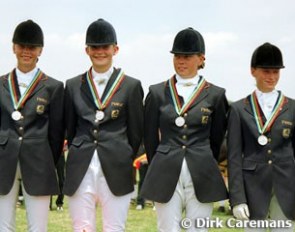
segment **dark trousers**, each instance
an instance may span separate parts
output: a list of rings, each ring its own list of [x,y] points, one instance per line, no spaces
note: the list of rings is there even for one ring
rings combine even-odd
[[[144,198],[140,196],[140,191],[145,177],[147,172],[148,166],[147,164],[141,164],[139,170],[139,177],[138,188],[137,205],[142,205],[144,208],[145,203],[145,199]]]
[[[63,203],[64,198],[63,189],[65,177],[65,157],[64,155],[60,156],[60,157],[56,166],[57,175],[58,177],[58,181],[60,192],[60,193],[57,197],[56,202],[55,202],[57,207],[59,207],[63,206],[64,202]],[[50,209],[52,209],[52,196],[50,199]]]
[[[59,160],[56,167],[57,171],[59,187],[60,189],[60,193],[57,198],[56,201],[56,205],[59,206],[63,206],[64,201],[63,203],[64,198],[63,189],[65,177],[65,158],[63,154],[59,159]]]

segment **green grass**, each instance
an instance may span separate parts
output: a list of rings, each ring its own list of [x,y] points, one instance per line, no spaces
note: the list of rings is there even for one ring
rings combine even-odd
[[[135,209],[135,205],[131,204],[129,212],[128,217],[126,228],[126,232],[157,232],[156,217],[156,212],[152,208],[150,204],[146,206],[144,210],[139,211]],[[52,211],[50,211],[49,217],[48,232],[71,232],[71,221],[69,215],[66,197],[65,199],[64,212],[57,212],[55,206],[54,206]],[[17,226],[17,232],[23,232],[27,231],[26,216],[25,206],[21,206],[17,208],[17,216],[16,220]],[[235,229],[224,227],[219,229],[215,228],[212,228],[208,231],[213,232],[237,232],[244,231],[241,229]],[[214,210],[213,217],[218,218],[224,222],[232,217],[224,213],[217,212],[216,207]],[[97,231],[102,231],[101,226],[101,214],[99,206],[97,212]]]

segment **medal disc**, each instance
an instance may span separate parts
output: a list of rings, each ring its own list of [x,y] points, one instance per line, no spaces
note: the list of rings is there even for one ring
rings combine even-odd
[[[266,136],[264,135],[260,135],[258,138],[258,143],[263,146],[267,144],[268,142],[268,140]]]
[[[98,121],[99,119],[99,121],[103,119],[105,115],[103,111],[96,111],[96,115],[95,116]]]
[[[185,119],[182,117],[180,116],[175,119],[175,123],[178,127],[182,127],[185,123]]]
[[[12,112],[11,116],[13,120],[17,121],[20,120],[22,115],[21,114],[19,111],[15,111],[13,112]]]

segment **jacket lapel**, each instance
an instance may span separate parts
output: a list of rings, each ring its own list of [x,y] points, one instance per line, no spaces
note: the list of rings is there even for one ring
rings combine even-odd
[[[29,99],[33,96],[43,88],[44,88],[44,80],[45,82],[48,78],[43,72],[42,75],[41,79],[37,85],[36,86],[31,93],[28,98]]]
[[[282,106],[278,115],[279,116],[287,110],[288,110],[288,106],[289,106],[288,102],[288,98],[286,96],[284,99],[284,102]]]
[[[195,100],[190,107],[191,108],[199,104],[208,94],[209,89],[210,87],[210,83],[206,82],[204,87],[202,91],[201,91],[199,95]]]
[[[206,82],[204,87],[200,94],[199,95],[191,105],[188,109],[188,110],[196,105],[204,99],[208,94],[208,90],[210,87],[210,83]],[[165,95],[167,95],[170,100],[170,102],[173,106],[174,109],[174,104],[172,98],[171,92],[170,90],[168,81],[166,81],[165,84]],[[184,102],[182,97],[178,95],[179,98],[182,105],[182,107]]]
[[[27,100],[28,100],[39,91],[44,87],[44,85],[43,81],[46,81],[48,78],[43,72],[42,75],[41,79],[37,85],[33,90],[29,96],[28,96]],[[15,69],[11,72],[13,72],[13,76],[15,85],[16,85],[15,87],[18,98],[19,100],[21,96],[18,84],[17,75],[16,77]],[[3,85],[4,87],[9,93],[10,95],[10,92],[8,80],[9,74],[7,74],[4,78],[5,80]]]
[[[251,115],[253,117],[254,117],[254,113],[252,109],[252,107],[250,101],[251,95],[248,95],[244,100],[244,107],[245,111]],[[261,114],[262,118],[263,125],[266,121],[266,118],[259,104],[258,102],[258,104],[259,110]]]
[[[254,115],[250,102],[250,95],[249,95],[243,100],[245,112],[246,110],[250,115]]]
[[[8,80],[9,74],[8,74],[4,76],[4,80],[3,83],[4,89],[5,89],[9,92],[10,92],[9,87]]]
[[[94,105],[96,106],[95,102],[94,101],[93,97],[91,93],[91,91],[86,79],[86,74],[88,73],[84,73],[81,78],[81,90]],[[116,79],[116,78],[120,71],[120,69],[114,69],[114,71],[109,80],[103,93],[101,100],[103,100],[106,96],[108,92],[112,86],[112,85]],[[120,85],[116,92],[118,92],[120,90],[121,86]]]
[[[104,100],[107,94],[111,88],[117,77],[120,72],[120,69],[115,69],[114,67],[114,70],[103,92],[102,98],[100,99]],[[118,92],[120,90],[121,86],[119,86],[119,88],[115,91]]]
[[[91,93],[91,91],[86,78],[87,73],[85,73],[81,75],[81,87],[80,87],[82,92],[84,93],[89,100],[89,101],[93,103],[93,106],[94,104],[96,108],[96,105],[94,101],[93,97]]]
[[[165,83],[164,81],[165,97],[167,100],[169,105],[170,104],[172,108],[174,113],[177,114],[177,112],[176,112],[174,104],[172,95],[170,89],[169,85],[169,81],[167,80]],[[183,99],[182,97],[178,95],[179,99],[181,103],[182,105],[183,103]]]
[[[250,103],[250,99],[251,95],[248,95],[247,98],[244,99],[244,107],[245,111],[247,111],[250,115],[254,116],[254,112],[253,111]],[[278,115],[278,117],[288,109],[288,101],[287,97],[285,97],[284,102],[282,106]],[[264,115],[262,110],[261,109],[259,104],[259,109],[262,115],[262,119],[265,124],[266,120],[266,119]]]

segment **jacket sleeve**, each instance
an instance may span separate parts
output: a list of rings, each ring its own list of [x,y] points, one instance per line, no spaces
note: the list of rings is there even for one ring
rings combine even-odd
[[[74,137],[75,137],[77,120],[77,116],[74,105],[73,100],[73,95],[72,95],[70,86],[69,82],[66,82],[65,95],[65,101],[64,99],[65,105],[64,110],[65,118],[66,136],[66,137],[68,141],[68,146],[70,146]]]
[[[155,153],[158,146],[160,140],[159,129],[159,117],[158,102],[152,89],[151,87],[145,100],[144,115],[144,142],[148,160],[149,164],[150,163]]]
[[[225,90],[222,89],[222,93],[217,96],[218,97],[216,102],[215,109],[212,116],[212,122],[210,134],[210,143],[211,147],[214,157],[217,161],[219,160],[220,150],[223,141],[227,126],[227,116],[229,105],[228,107],[228,102],[225,95]]]
[[[49,141],[53,155],[54,160],[56,165],[61,155],[63,150],[64,138],[64,116],[63,112],[64,102],[64,88],[63,83],[60,82],[55,88],[52,95],[50,103],[49,127],[48,131]]]
[[[242,135],[242,131],[240,117],[238,111],[235,106],[231,106],[229,117],[228,134],[227,138],[228,150],[228,162],[229,182],[229,186],[230,202],[231,206],[234,206],[243,203],[247,202],[246,198],[243,178],[242,167],[243,140]]]
[[[133,158],[135,159],[137,153],[141,142],[142,142],[143,130],[143,90],[140,81],[136,81],[135,85],[130,91],[128,99],[128,109],[127,128],[127,132],[129,144],[130,144],[133,150]]]

